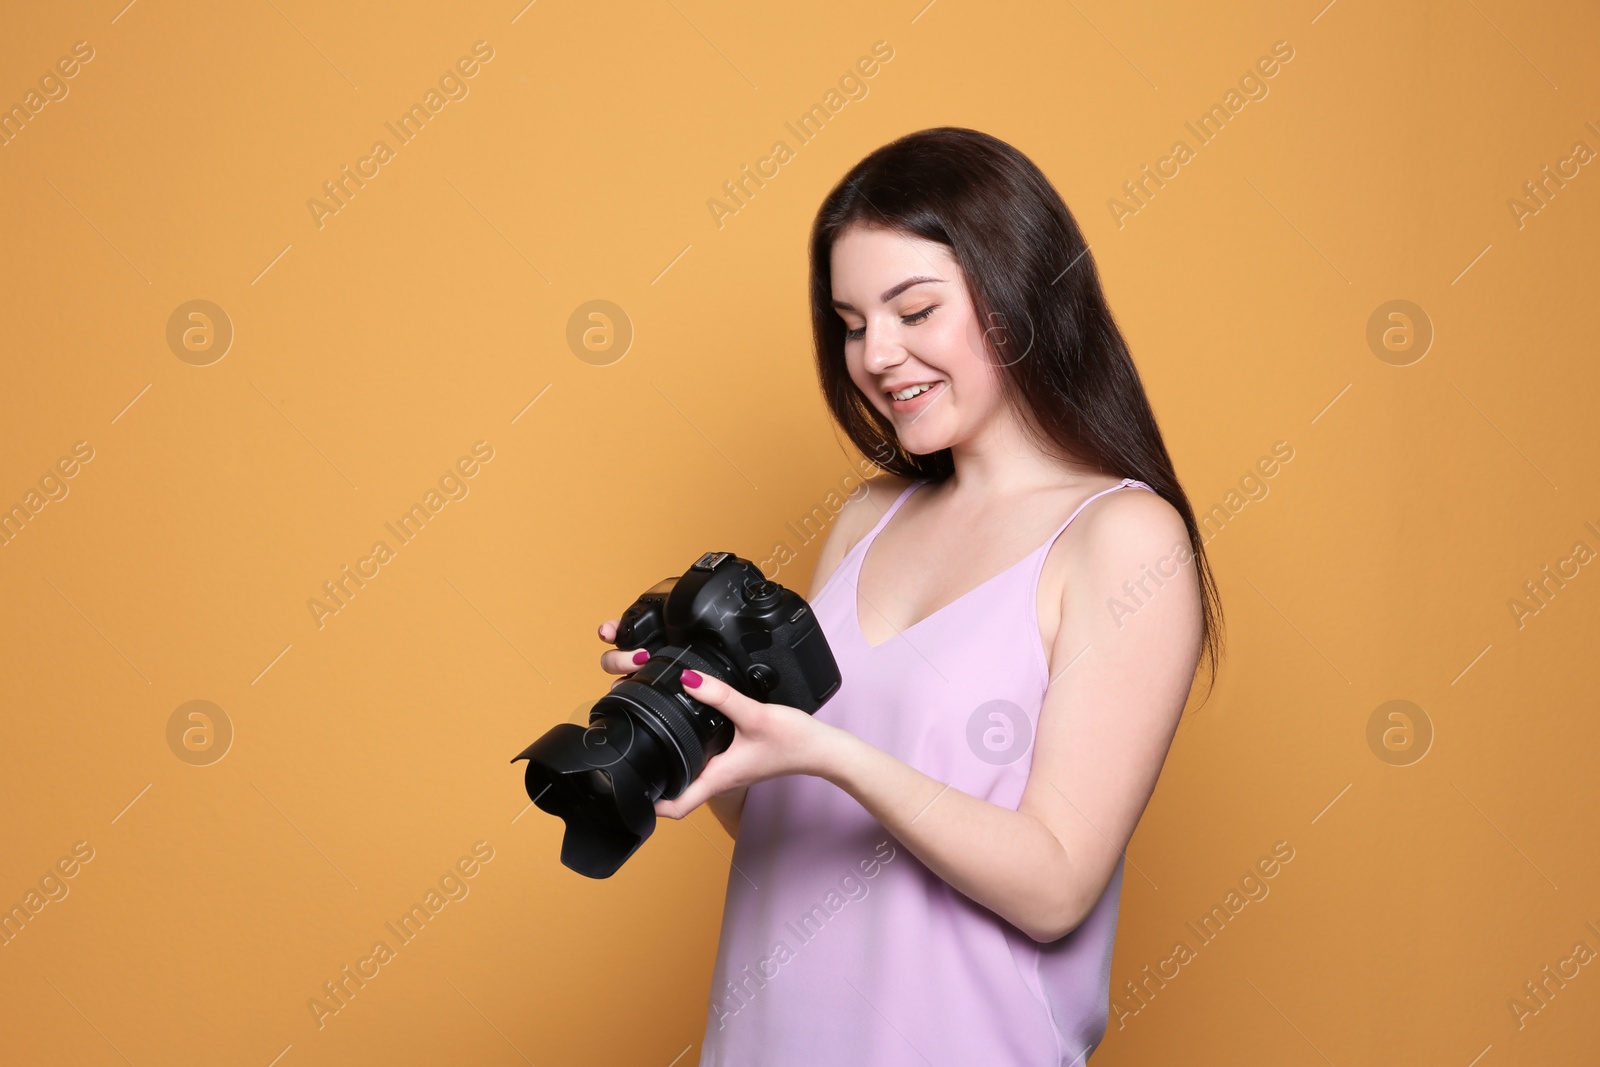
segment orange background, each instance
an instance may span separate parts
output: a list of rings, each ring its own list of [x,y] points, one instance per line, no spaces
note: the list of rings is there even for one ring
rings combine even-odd
[[[1510,602],[1583,543],[1600,551],[1592,315],[1600,178],[1590,162],[1521,224],[1508,202],[1581,142],[1600,150],[1594,10],[1572,3],[1122,5],[821,4],[799,8],[730,3],[188,4],[113,1],[29,6],[0,38],[0,104],[19,103],[80,39],[94,55],[0,152],[6,310],[0,506],[21,505],[80,440],[93,452],[0,552],[6,624],[0,904],[9,910],[43,885],[64,887],[0,951],[0,1063],[693,1063],[699,1053],[730,844],[707,809],[659,832],[612,880],[589,882],[558,865],[559,822],[527,806],[516,751],[604,691],[595,626],[709,548],[765,560],[785,540],[801,554],[777,579],[805,591],[818,548],[789,531],[855,468],[821,405],[810,360],[804,240],[819,200],[850,164],[893,137],[931,125],[970,125],[1010,141],[1041,165],[1081,220],[1196,512],[1255,492],[1208,544],[1227,611],[1228,655],[1213,697],[1187,717],[1130,851],[1113,974],[1116,1015],[1094,1063],[1525,1064],[1572,1062],[1600,1036],[1600,967],[1588,963],[1520,1024],[1507,1003],[1583,944],[1600,951],[1593,764],[1600,565],[1590,561],[1520,624]],[[1280,40],[1294,50],[1256,98],[1120,226],[1109,203]],[[480,40],[494,51],[427,125],[320,227],[308,204]],[[1294,850],[1268,887],[1143,1004],[1127,991],[1280,840]],[[322,1027],[307,1004],[443,879],[459,894]],[[881,40],[894,56],[803,146],[786,129]],[[494,451],[410,544],[384,531],[481,441]],[[167,323],[191,299],[215,303],[235,331],[229,350],[170,348]],[[568,320],[592,299],[618,306],[634,332],[626,353],[569,346]],[[320,628],[306,602],[383,538],[395,556]],[[1416,304],[1435,334],[1427,350],[1368,344],[1368,320],[1392,299]],[[720,227],[706,203],[783,139],[794,157]],[[219,707],[234,735],[218,760],[219,733],[168,740],[173,713],[194,699]],[[1282,440],[1294,458],[1258,484],[1248,474]]]

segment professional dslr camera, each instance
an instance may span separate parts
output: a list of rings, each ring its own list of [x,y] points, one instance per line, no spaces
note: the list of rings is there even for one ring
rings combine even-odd
[[[758,566],[729,552],[707,552],[679,577],[665,579],[642,594],[621,616],[614,642],[618,648],[647,648],[652,658],[593,704],[587,728],[569,722],[555,726],[512,760],[528,759],[524,784],[535,805],[566,822],[560,861],[575,872],[593,878],[610,877],[655,829],[655,800],[677,798],[733,740],[734,725],[717,710],[693,699],[679,684],[684,667],[719,679],[755,701],[788,705],[812,714],[838,691],[842,676],[811,607],[797,594],[765,578]]]

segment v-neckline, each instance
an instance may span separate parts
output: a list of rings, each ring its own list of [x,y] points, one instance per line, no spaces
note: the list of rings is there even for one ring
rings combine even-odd
[[[852,591],[852,618],[857,636],[869,652],[881,648],[913,630],[931,621],[1015,570],[1037,553],[1036,549],[1027,555],[922,618],[900,630],[877,644],[870,643],[860,624],[859,597],[860,574],[867,552],[862,553],[856,569],[857,582]]]
[[[900,501],[893,514],[886,516],[883,522],[868,535],[856,562],[855,577],[851,592],[851,618],[857,636],[864,647],[871,651],[881,648],[902,636],[936,618],[1015,570],[1038,553],[1040,549],[1036,548],[1007,567],[911,624],[901,629],[877,644],[871,644],[861,625],[859,584],[866,559],[877,538],[900,509],[926,482],[918,482]]]
[[[861,625],[859,584],[866,559],[873,545],[892,519],[916,490],[929,483],[924,480],[916,482],[905,490],[869,533],[858,544],[859,551],[855,564],[855,579],[851,587],[849,613],[857,637],[866,650],[873,651],[926,624],[1008,575],[1043,552],[1047,551],[1089,503],[1103,495],[1128,486],[1138,486],[1154,493],[1149,485],[1136,479],[1124,478],[1114,485],[1091,494],[1081,501],[1068,517],[1045,542],[996,574],[964,592],[953,600],[876,644],[870,643]]]

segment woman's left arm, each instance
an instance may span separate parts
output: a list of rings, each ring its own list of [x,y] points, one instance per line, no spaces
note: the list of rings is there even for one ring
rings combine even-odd
[[[1038,942],[1057,940],[1080,924],[1101,895],[1153,791],[1199,662],[1200,589],[1185,527],[1176,511],[1153,493],[1115,493],[1069,526],[1061,622],[1051,655],[1055,671],[1041,707],[1027,786],[1015,811],[961,792],[843,730],[790,707],[757,703],[709,676],[689,693],[726,713],[736,726],[736,739],[677,800],[657,802],[658,814],[680,819],[712,793],[783,774],[800,773],[823,777],[847,791],[926,866],[963,894],[1010,922]]]

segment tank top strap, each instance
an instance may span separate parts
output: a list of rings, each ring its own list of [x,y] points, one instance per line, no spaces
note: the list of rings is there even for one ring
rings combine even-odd
[[[817,605],[828,592],[842,582],[846,582],[853,590],[864,554],[870,544],[911,493],[924,484],[926,480],[916,480],[905,488],[883,513],[872,528],[852,545],[811,600],[813,606]],[[855,595],[853,591],[847,596],[850,617],[853,621],[856,616]]]
[[[911,494],[917,489],[926,484],[926,480],[915,480],[903,490],[884,512],[874,526],[862,537],[855,544],[849,552],[853,555],[862,556],[870,544]]]
[[[1050,548],[1065,530],[1088,505],[1100,497],[1125,488],[1137,487],[1153,493],[1156,491],[1146,483],[1132,478],[1123,478],[1119,483],[1093,494],[1083,501],[1042,545],[1034,551],[1036,556],[1032,570],[1029,586],[1035,591],[1042,571],[1045,558]]]

